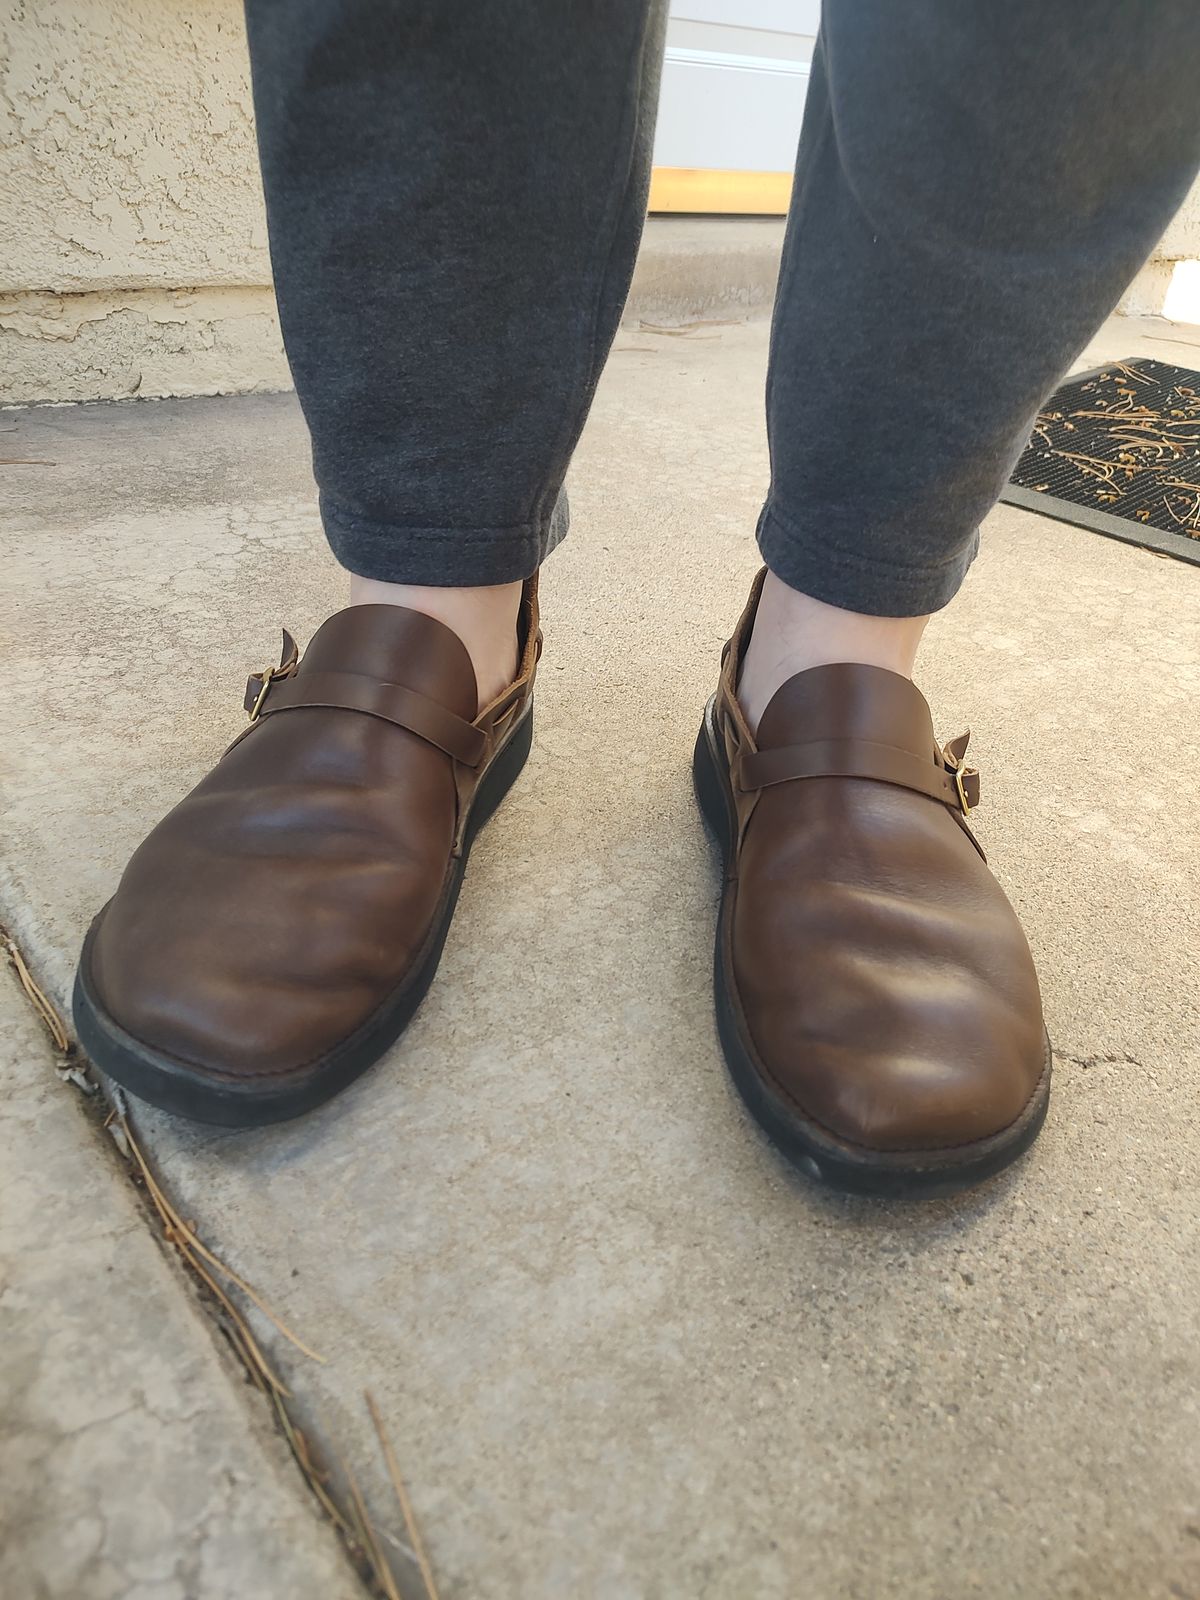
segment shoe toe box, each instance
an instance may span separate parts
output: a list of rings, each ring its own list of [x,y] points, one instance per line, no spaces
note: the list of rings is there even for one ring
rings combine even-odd
[[[731,957],[742,1023],[770,1089],[799,1115],[849,1146],[878,1152],[937,1151],[972,1145],[1002,1133],[1026,1114],[1046,1070],[1046,1045],[1036,973],[1025,937],[1013,910],[964,835],[951,833],[935,874],[899,859],[861,872],[862,863],[834,854],[810,857],[781,894],[779,866],[748,861],[734,920]]]

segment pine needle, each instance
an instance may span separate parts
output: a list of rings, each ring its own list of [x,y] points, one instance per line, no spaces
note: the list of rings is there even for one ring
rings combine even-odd
[[[17,945],[8,935],[3,934],[3,947],[16,973],[23,990],[50,1034],[57,1052],[64,1055],[70,1052],[70,1040],[63,1023],[54,1005],[34,979]]]
[[[375,1578],[389,1600],[402,1600],[395,1583],[395,1579],[390,1567],[384,1558],[364,1500],[354,1474],[339,1456],[339,1464],[349,1490],[356,1527],[360,1542],[371,1565]]]
[[[184,1252],[193,1252],[228,1280],[237,1286],[268,1319],[281,1335],[303,1354],[323,1365],[325,1360],[301,1340],[270,1308],[245,1280],[217,1257],[203,1244],[162,1193],[134,1137],[126,1119],[120,1116],[122,1130],[149,1191],[167,1226],[168,1239]]]
[[[410,1501],[401,1476],[397,1460],[378,1408],[369,1391],[364,1391],[364,1398],[378,1436],[394,1491],[401,1508],[409,1538],[422,1578],[428,1600],[439,1600],[438,1592],[429,1560],[420,1536]]]

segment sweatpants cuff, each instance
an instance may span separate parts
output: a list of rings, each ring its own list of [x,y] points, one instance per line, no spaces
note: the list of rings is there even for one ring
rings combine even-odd
[[[766,566],[787,585],[829,605],[859,613],[895,617],[926,615],[947,605],[958,591],[979,548],[978,530],[972,532],[951,557],[932,565],[903,564],[866,554],[859,548],[841,547],[831,538],[826,517],[805,526],[806,520],[789,517],[773,498],[768,500],[758,521],[758,545]],[[870,530],[871,542],[899,550],[912,545],[911,531],[898,529],[889,541],[886,530],[873,523]]]
[[[499,528],[473,527],[421,527],[374,522],[344,512],[321,496],[321,510],[326,536],[337,562],[354,575],[386,582],[437,587],[479,587],[521,581],[531,576],[566,535],[570,516],[564,491],[544,521]]]

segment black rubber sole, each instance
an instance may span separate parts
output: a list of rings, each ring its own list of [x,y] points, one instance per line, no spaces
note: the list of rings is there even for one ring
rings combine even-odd
[[[956,1193],[985,1181],[1016,1161],[1033,1143],[1045,1119],[1050,1091],[1051,1051],[1047,1036],[1044,1069],[1036,1091],[1019,1119],[994,1137],[951,1150],[875,1152],[846,1144],[800,1114],[775,1091],[743,1023],[735,989],[731,952],[732,884],[726,870],[718,921],[714,955],[714,994],[718,1034],[730,1076],[748,1110],[782,1153],[809,1177],[837,1190],[883,1197],[924,1198]],[[713,719],[714,702],[710,700],[695,748],[693,775],[698,805],[727,867],[736,837],[732,794]]]
[[[420,953],[403,982],[356,1032],[323,1058],[279,1084],[265,1085],[221,1080],[193,1066],[153,1050],[128,1034],[109,1016],[95,994],[89,979],[91,948],[104,911],[94,920],[84,945],[74,987],[73,1014],[78,1038],[89,1059],[108,1077],[140,1099],[169,1112],[202,1123],[239,1128],[257,1127],[294,1118],[323,1104],[368,1070],[404,1032],[432,983],[450,927],[473,840],[498,807],[525,765],[533,739],[532,704],[479,783],[468,819],[461,855],[450,866],[436,916]]]

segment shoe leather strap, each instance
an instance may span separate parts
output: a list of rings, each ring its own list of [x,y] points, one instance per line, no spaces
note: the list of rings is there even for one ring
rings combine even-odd
[[[895,747],[858,740],[820,740],[744,754],[734,762],[732,779],[735,789],[748,792],[804,778],[825,777],[865,779],[883,782],[929,796],[965,816],[979,801],[979,773],[962,766],[962,748],[966,741],[956,740],[944,755],[945,766]]]
[[[418,736],[468,767],[477,767],[485,754],[487,740],[483,731],[430,698],[408,688],[352,673],[307,671],[302,674],[275,678],[266,684],[254,716],[255,723],[286,710],[317,708],[347,710],[379,717]]]

